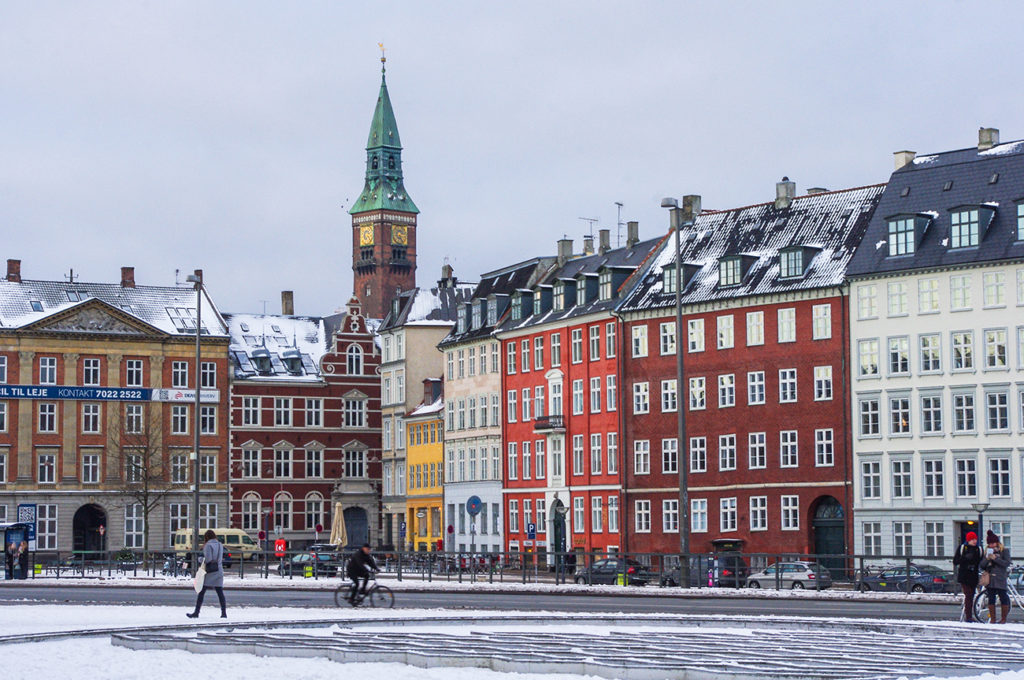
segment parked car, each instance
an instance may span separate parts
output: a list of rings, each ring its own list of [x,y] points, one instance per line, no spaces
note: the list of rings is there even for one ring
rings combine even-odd
[[[590,567],[576,568],[575,583],[580,584],[607,584],[616,585],[620,583],[620,578],[625,576],[628,585],[645,585],[650,581],[654,579],[654,575],[643,565],[635,560],[628,558],[606,558],[596,560]]]
[[[952,573],[930,565],[920,565],[912,564],[909,579],[911,592],[920,593],[932,593],[953,592],[957,589],[955,579]],[[875,591],[907,591],[907,569],[905,565],[884,568],[873,574],[866,575],[861,578],[859,587],[862,592]]]
[[[278,573],[283,576],[294,574],[300,576],[305,575],[305,567],[314,565],[314,553],[301,553],[286,560],[277,567]],[[316,554],[315,571],[316,576],[334,576],[338,574],[340,564],[330,554]]]
[[[690,560],[689,583],[690,587],[745,587],[750,568],[739,554],[722,553],[715,555],[691,555]],[[660,580],[660,585],[670,587],[679,586],[682,581],[680,568],[676,567],[664,574]]]
[[[821,589],[830,588],[833,583],[831,574],[828,569],[814,562],[804,561],[788,561],[773,564],[758,572],[750,574],[748,578],[748,585],[752,588],[771,588],[802,589],[806,588]]]

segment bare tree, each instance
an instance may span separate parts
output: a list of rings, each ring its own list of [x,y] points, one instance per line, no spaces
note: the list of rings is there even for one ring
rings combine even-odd
[[[162,404],[139,402],[118,405],[109,434],[108,465],[116,466],[115,471],[108,472],[108,478],[117,477],[117,488],[124,500],[125,507],[136,505],[141,508],[143,528],[143,561],[148,566],[150,554],[150,517],[153,511],[166,502],[169,496],[187,490],[187,454],[180,456],[183,460],[175,462],[166,443]]]

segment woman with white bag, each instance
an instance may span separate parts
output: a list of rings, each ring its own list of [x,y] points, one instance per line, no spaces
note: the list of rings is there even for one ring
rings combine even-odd
[[[226,604],[223,589],[223,570],[222,565],[224,552],[222,544],[218,541],[214,530],[209,529],[204,533],[205,544],[203,554],[203,562],[196,571],[195,588],[198,594],[194,611],[186,614],[190,618],[198,618],[206,590],[211,587],[216,591],[221,609],[221,618],[226,618]]]

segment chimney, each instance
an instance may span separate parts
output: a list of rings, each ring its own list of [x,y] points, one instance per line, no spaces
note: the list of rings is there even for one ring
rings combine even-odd
[[[134,273],[134,267],[126,266],[121,267],[121,287],[126,288],[136,288]]]
[[[989,149],[999,144],[999,130],[995,128],[987,128],[983,127],[979,129],[978,151],[981,151]]]
[[[281,310],[282,315],[290,316],[294,314],[294,295],[293,291],[281,291]]]
[[[916,151],[903,150],[901,151],[894,152],[894,160],[895,170],[898,170],[910,164],[914,159],[916,155]]]
[[[637,244],[639,241],[639,227],[637,221],[627,221],[627,240],[626,245],[630,248]]]
[[[203,280],[203,270],[201,269],[197,269],[195,270],[194,271],[194,276],[198,279],[201,284]]]
[[[557,241],[557,258],[558,266],[562,266],[571,259],[572,255],[573,243],[572,239],[564,238]]]
[[[599,229],[599,254],[603,255],[611,249],[610,244],[610,229]]]
[[[454,288],[457,280],[454,276],[454,271],[452,265],[445,263],[441,269],[441,277],[438,283],[439,289],[450,288]]]
[[[806,190],[807,195],[814,195],[818,194],[827,193],[829,189],[822,187],[813,187]]]
[[[784,176],[781,181],[776,184],[776,191],[775,208],[780,210],[788,208],[791,204],[796,193],[796,186],[795,182],[790,181],[788,177]]]
[[[18,259],[7,259],[7,273],[6,280],[10,282],[14,282],[21,283],[21,261]]]
[[[584,236],[583,243],[583,252],[585,256],[594,254],[594,240],[592,235]]]

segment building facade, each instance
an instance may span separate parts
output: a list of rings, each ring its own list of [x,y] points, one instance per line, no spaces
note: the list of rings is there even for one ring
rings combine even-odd
[[[894,171],[862,245],[851,265],[852,400],[856,531],[856,552],[872,555],[915,555],[946,561],[980,513],[975,504],[983,504],[985,529],[992,528],[1008,546],[1024,541],[1024,483],[1022,479],[1024,420],[1024,195],[1019,179],[1024,171],[1024,142],[998,143],[998,130],[982,128],[977,147],[916,157],[913,152],[897,152]]]
[[[204,288],[199,294],[201,406],[195,421],[197,293],[190,287],[136,286],[133,267],[122,267],[120,284],[22,279],[20,260],[8,260],[6,277],[0,287],[0,520],[18,521],[20,508],[35,515],[37,551],[167,550],[174,530],[192,526],[194,491],[194,428],[200,427],[200,527],[219,527],[226,521],[228,468],[227,328]]]
[[[260,531],[286,539],[290,548],[301,548],[318,541],[326,543],[335,523],[343,521],[348,545],[380,542],[380,385],[377,373],[381,357],[374,340],[373,323],[362,316],[358,301],[352,299],[345,313],[323,318],[305,316],[226,314],[231,336],[231,474],[231,523],[255,535]],[[289,292],[284,311],[292,311]]]
[[[414,550],[421,552],[444,550],[443,502],[444,498],[443,439],[444,435],[443,420],[444,403],[441,393],[442,382],[440,378],[423,380],[423,401],[405,418],[407,450],[408,480],[408,513],[406,518],[409,540]]]

